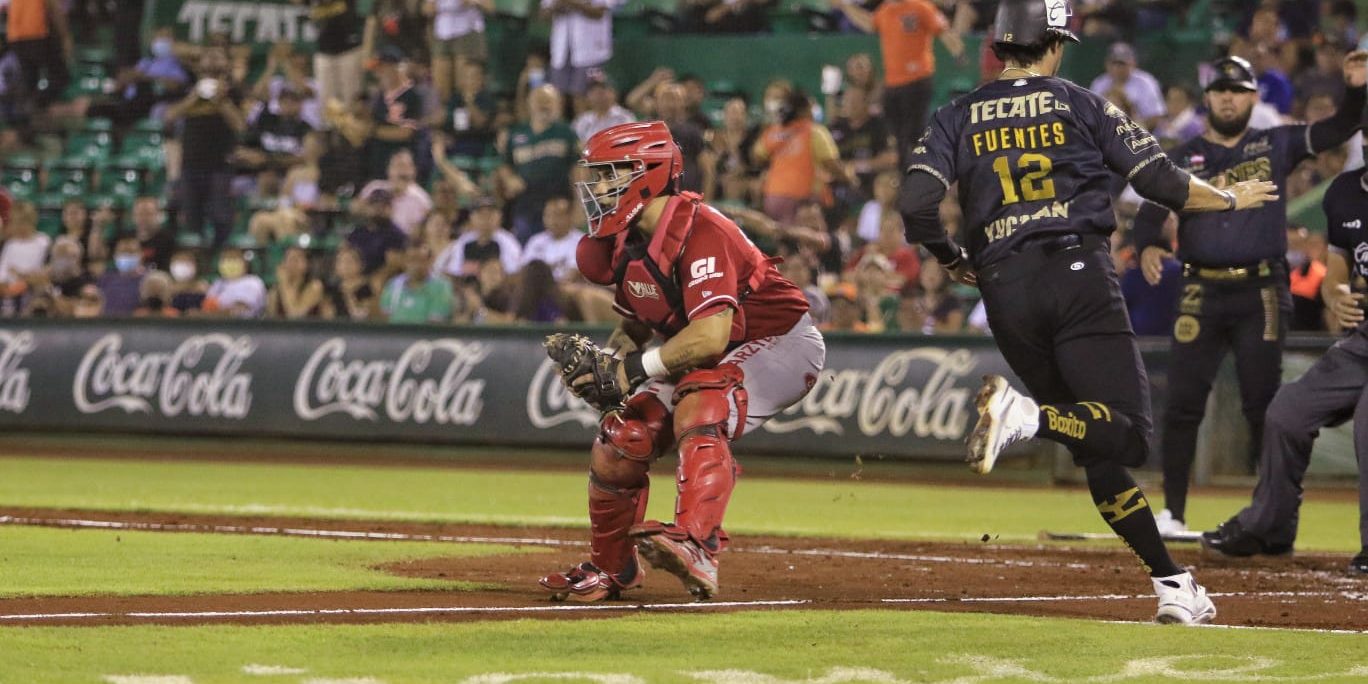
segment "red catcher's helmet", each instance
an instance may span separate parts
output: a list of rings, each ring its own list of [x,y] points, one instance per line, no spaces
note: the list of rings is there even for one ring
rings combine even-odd
[[[595,178],[577,184],[578,195],[587,216],[589,236],[601,238],[614,235],[626,229],[650,200],[668,192],[683,172],[683,157],[666,124],[661,121],[623,124],[604,129],[590,138],[583,152],[581,165],[593,172]],[[601,187],[607,188],[606,192],[595,192]]]

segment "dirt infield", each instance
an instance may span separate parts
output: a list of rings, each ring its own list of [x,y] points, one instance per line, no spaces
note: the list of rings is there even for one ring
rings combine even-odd
[[[674,577],[650,572],[643,588],[630,593],[625,601],[589,606],[552,603],[537,591],[536,579],[546,572],[583,560],[585,532],[571,529],[152,514],[0,508],[0,523],[244,534],[282,534],[375,540],[379,543],[404,543],[404,539],[457,542],[478,540],[540,549],[550,552],[475,558],[435,558],[385,565],[376,569],[403,576],[479,582],[491,588],[478,591],[328,592],[236,595],[18,598],[0,599],[0,625],[233,624],[322,622],[357,623],[406,621],[608,617],[636,612],[805,608],[830,609],[930,609],[1139,621],[1150,619],[1154,606],[1149,583],[1130,554],[1120,548],[1093,546],[1006,546],[989,543],[927,543],[740,536],[721,558],[722,594],[711,604],[693,604]],[[1368,631],[1368,580],[1344,576],[1345,556],[1319,555],[1244,563],[1216,562],[1200,558],[1195,550],[1178,550],[1179,561],[1197,566],[1200,579],[1216,597],[1220,624]]]

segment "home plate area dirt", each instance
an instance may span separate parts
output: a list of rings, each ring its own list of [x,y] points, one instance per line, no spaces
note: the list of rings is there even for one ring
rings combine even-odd
[[[925,609],[1134,621],[1151,620],[1155,604],[1148,581],[1131,553],[1113,546],[1017,545],[867,541],[734,535],[731,547],[721,557],[721,594],[711,602],[695,604],[673,576],[649,571],[644,586],[618,601],[599,604],[553,603],[540,590],[535,581],[546,572],[564,569],[586,558],[585,531],[576,529],[405,523],[35,509],[0,509],[0,524],[230,534],[261,534],[370,540],[374,543],[403,543],[407,540],[501,543],[536,552],[476,558],[433,558],[382,565],[377,570],[404,576],[479,583],[481,590],[289,593],[235,595],[0,598],[0,626],[65,624],[350,623],[447,620],[456,621],[527,618],[566,619],[606,618],[634,613],[801,609]],[[1368,631],[1368,579],[1345,576],[1346,555],[1302,554],[1292,558],[1236,562],[1202,559],[1194,548],[1175,551],[1180,563],[1192,565],[1219,605],[1218,623],[1227,625]]]

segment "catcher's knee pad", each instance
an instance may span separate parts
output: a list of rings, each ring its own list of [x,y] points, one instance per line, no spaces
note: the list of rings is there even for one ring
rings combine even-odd
[[[744,374],[734,364],[724,364],[716,368],[691,372],[682,379],[676,389],[675,431],[679,436],[680,461],[677,476],[678,495],[676,507],[676,524],[697,542],[714,551],[720,550],[727,538],[721,528],[726,507],[735,484],[736,466],[731,454],[727,430],[728,419],[734,404],[739,418],[732,438],[738,437],[744,423],[746,398],[741,383]]]
[[[673,443],[669,411],[661,400],[654,394],[644,392],[633,396],[627,400],[622,410],[609,412],[603,416],[594,446],[595,453],[602,450],[619,458],[648,463],[656,458]]]
[[[682,437],[688,430],[707,425],[720,425],[727,434],[728,420],[733,406],[736,411],[736,427],[727,435],[733,440],[739,439],[744,429],[747,415],[748,397],[743,384],[745,374],[740,367],[731,363],[724,363],[710,369],[699,369],[689,372],[679,381],[674,392],[675,415],[674,422],[675,433]]]
[[[636,562],[634,543],[628,536],[629,528],[643,520],[648,501],[649,477],[645,471],[645,464],[637,464],[640,469],[638,484],[634,486],[617,486],[600,478],[596,471],[591,470],[588,489],[589,516],[591,523],[591,562],[600,569],[614,575],[634,570]]]

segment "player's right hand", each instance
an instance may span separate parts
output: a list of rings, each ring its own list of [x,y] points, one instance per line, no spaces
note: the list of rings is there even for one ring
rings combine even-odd
[[[950,275],[955,281],[968,286],[977,287],[977,274],[970,264],[966,260],[957,267],[949,271]]]
[[[1260,180],[1247,180],[1229,186],[1228,190],[1234,194],[1236,201],[1235,211],[1257,208],[1269,202],[1275,201],[1280,198],[1277,194],[1278,187],[1272,182]]]
[[[1343,329],[1354,329],[1364,320],[1364,312],[1362,308],[1362,302],[1365,294],[1351,292],[1348,284],[1341,284],[1336,287],[1337,293],[1331,306],[1332,315]]]
[[[1160,247],[1154,246],[1149,246],[1142,251],[1140,261],[1141,271],[1146,282],[1152,286],[1157,286],[1162,280],[1164,259],[1173,257],[1172,253]]]

